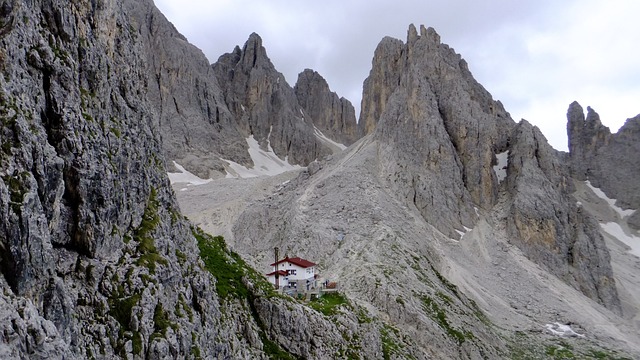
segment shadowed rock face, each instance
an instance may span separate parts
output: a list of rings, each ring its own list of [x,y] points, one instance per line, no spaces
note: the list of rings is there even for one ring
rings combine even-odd
[[[266,343],[281,350],[283,334],[303,345],[287,343],[287,351],[297,358],[326,358],[337,350],[346,351],[346,337],[331,320],[299,304],[270,296],[254,282],[235,282],[236,298],[217,291],[220,280],[204,268],[194,230],[181,215],[168,180],[163,153],[178,155],[195,150],[206,152],[209,148],[204,138],[201,148],[181,137],[194,136],[193,131],[216,129],[218,119],[222,134],[240,135],[231,122],[231,114],[221,106],[221,98],[210,68],[148,0],[122,0],[87,2],[54,1],[4,1],[0,6],[0,208],[0,358],[60,359],[113,358],[176,358],[199,357],[251,359],[266,357]],[[251,271],[221,245],[215,265],[247,274]],[[162,147],[162,131],[176,131],[165,136],[170,145]],[[313,344],[309,334],[323,340]],[[345,328],[358,327],[352,319]],[[164,122],[177,115],[175,123]],[[378,352],[379,338],[372,349]]]
[[[610,256],[600,232],[599,224],[586,212],[579,208],[568,194],[570,189],[568,177],[556,151],[552,149],[538,128],[523,120],[519,125],[513,137],[508,169],[507,186],[511,206],[507,219],[507,230],[513,243],[522,249],[528,258],[546,267],[552,273],[616,313],[621,314],[621,309],[610,263]]]
[[[569,143],[571,170],[572,176],[580,180],[588,180],[595,186],[600,188],[611,198],[617,199],[617,205],[623,208],[640,209],[640,158],[636,155],[640,153],[640,115],[627,120],[617,133],[611,134],[609,128],[602,125],[598,114],[588,106],[586,119],[582,108],[576,101],[570,105],[567,115],[568,121],[567,128]],[[640,230],[640,211],[636,211],[628,220],[629,225]]]
[[[208,178],[211,170],[223,171],[225,163],[220,158],[229,159],[242,164],[248,164],[250,160],[244,135],[239,130],[233,115],[228,109],[224,101],[224,96],[207,59],[201,51],[187,41],[164,17],[152,4],[143,2],[131,10],[136,12],[132,25],[139,34],[144,55],[148,64],[146,86],[148,97],[157,116],[156,121],[162,135],[162,147],[169,164],[175,160],[192,172],[204,178]]]
[[[305,166],[314,160],[330,153],[329,149],[323,146],[316,137],[311,119],[305,117],[292,88],[287,84],[283,75],[276,70],[267,56],[260,37],[254,33],[249,38],[242,49],[236,47],[232,53],[224,54],[212,65],[217,78],[223,89],[227,106],[235,117],[239,127],[245,136],[253,135],[263,147],[268,143],[272,146],[276,154],[283,159],[287,157],[291,163]]]
[[[306,114],[311,117],[315,126],[327,136],[332,139],[347,146],[359,139],[354,107],[351,102],[344,98],[339,98],[335,92],[331,92],[325,79],[318,73],[309,69],[307,69],[298,75],[298,79],[294,88],[298,101],[303,108]]]

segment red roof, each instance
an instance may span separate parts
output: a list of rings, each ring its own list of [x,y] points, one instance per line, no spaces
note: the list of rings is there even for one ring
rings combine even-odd
[[[293,258],[285,257],[285,258],[275,263],[270,264],[270,266],[274,266],[281,263],[286,262],[288,262],[301,267],[303,268],[307,268],[315,266],[316,264],[304,259],[297,257]]]
[[[266,274],[266,276],[276,275],[274,274],[278,273],[279,276],[287,276],[287,272],[283,270],[278,270],[276,273],[276,271]]]

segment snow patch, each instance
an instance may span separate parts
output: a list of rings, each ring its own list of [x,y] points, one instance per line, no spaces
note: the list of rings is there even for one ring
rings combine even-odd
[[[499,182],[502,182],[506,177],[507,173],[508,159],[509,155],[509,151],[505,151],[496,155],[497,161],[497,165],[493,166],[493,169]]]
[[[560,336],[563,337],[580,337],[584,338],[586,336],[583,334],[579,334],[574,331],[569,325],[564,325],[557,322],[556,322],[552,324],[547,324],[545,325],[546,329],[554,335]]]
[[[467,227],[463,225],[463,227],[465,230],[464,232],[456,229],[453,229],[460,235],[460,239],[462,239],[462,237],[471,231],[472,231],[472,229]],[[459,240],[452,239],[452,240],[457,241]]]
[[[201,185],[206,184],[212,181],[212,179],[203,179],[187,171],[180,165],[174,161],[173,162],[174,166],[181,172],[174,173],[168,172],[169,179],[171,184],[182,183],[186,183],[190,185]],[[180,191],[186,190],[185,188]]]
[[[314,126],[314,131],[316,138],[317,138],[321,141],[331,146],[339,148],[342,152],[344,150],[348,147],[343,144],[339,143],[338,143],[325,136],[318,128]]]
[[[601,189],[595,187],[591,184],[589,180],[584,182],[598,197],[604,200],[619,214],[621,218],[632,215],[636,211],[632,209],[625,210],[615,205],[617,199],[612,199],[607,196]]]
[[[622,242],[630,248],[629,252],[634,255],[640,258],[640,237],[635,236],[631,235],[627,235],[619,224],[614,222],[607,223],[601,223],[600,225],[602,229],[610,235]]]
[[[274,152],[268,140],[267,143],[267,152],[261,149],[257,140],[252,135],[246,139],[249,148],[249,154],[254,164],[254,168],[248,168],[230,160],[221,159],[229,164],[225,178],[249,178],[261,176],[274,176],[292,170],[303,169],[298,165],[293,165],[289,163],[287,157],[283,160],[278,157]]]

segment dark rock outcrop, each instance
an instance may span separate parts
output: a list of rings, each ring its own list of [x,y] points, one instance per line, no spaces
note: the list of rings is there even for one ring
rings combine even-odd
[[[298,75],[298,79],[294,88],[298,101],[303,108],[306,115],[310,116],[314,124],[324,135],[337,142],[349,146],[358,139],[358,132],[355,114],[355,110],[351,102],[344,98],[339,98],[335,92],[331,92],[325,79],[318,73],[309,69],[307,69]]]
[[[640,153],[640,115],[627,120],[617,133],[611,134],[610,129],[602,124],[598,114],[588,106],[586,119],[582,108],[576,101],[570,105],[567,115],[568,121],[567,128],[569,144],[571,170],[572,176],[579,180],[589,180],[593,186],[599,187],[611,198],[617,199],[617,205],[624,209],[640,209],[640,158],[636,155]],[[640,211],[635,211],[627,221],[633,227],[640,230]]]
[[[569,195],[571,189],[569,177],[555,151],[548,143],[538,128],[523,120],[518,126],[513,137],[510,151],[507,181],[510,208],[506,219],[508,232],[512,243],[516,244],[531,260],[546,267],[549,271],[616,313],[621,314],[621,309],[610,262],[610,255],[601,234],[598,222],[585,211],[577,206]]]
[[[37,1],[4,1],[0,7],[3,25],[0,31],[0,303],[0,358],[44,359],[122,358],[265,358],[268,351],[290,352],[294,357],[325,358],[337,350],[346,351],[345,335],[329,319],[298,304],[269,296],[263,280],[226,249],[224,244],[203,236],[181,216],[166,174],[161,134],[165,121],[196,96],[207,101],[192,105],[180,120],[212,121],[213,106],[218,103],[215,81],[195,80],[195,74],[210,72],[180,35],[167,41],[186,53],[187,74],[173,74],[178,69],[163,63],[179,57],[157,43],[174,31],[150,0],[119,0],[95,2]],[[318,341],[305,347],[282,348],[280,332],[264,327],[266,320],[279,323],[289,336],[306,339],[311,332]],[[233,297],[220,290],[225,280],[214,270],[236,273]],[[209,246],[208,257],[215,251],[215,270],[201,260],[203,246]],[[166,108],[173,102],[178,107],[174,113]],[[155,73],[160,81],[147,85]],[[226,114],[216,118],[229,124]],[[148,53],[160,48],[155,57]],[[286,320],[277,314],[287,313]]]
[[[237,126],[233,114],[227,109],[222,91],[205,55],[185,39],[153,4],[143,1],[131,6],[130,11],[133,16],[132,27],[139,35],[148,69],[146,83],[147,95],[157,116],[155,120],[162,136],[162,146],[166,159],[178,162],[192,172],[207,179],[211,170],[223,171],[225,163],[220,158],[229,159],[239,163],[248,164],[250,160],[247,150],[247,144]]]
[[[283,75],[276,70],[267,55],[260,36],[253,33],[242,48],[236,47],[233,52],[222,55],[212,67],[223,90],[227,106],[235,117],[239,127],[245,136],[252,136],[264,147],[269,143],[280,158],[288,158],[289,162],[305,166],[314,160],[330,153],[316,137],[311,119],[305,118],[292,88],[287,84]]]

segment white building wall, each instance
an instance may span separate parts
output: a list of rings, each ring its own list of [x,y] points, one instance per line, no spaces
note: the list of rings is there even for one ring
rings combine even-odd
[[[280,275],[279,278],[279,287],[283,287],[288,286],[288,278],[284,276]],[[275,285],[275,275],[272,275],[268,276],[268,281],[273,284]]]
[[[315,267],[306,268],[306,269],[294,264],[285,261],[278,265],[278,270],[290,271],[291,275],[288,276],[290,280],[304,280],[309,279],[314,277],[315,273]]]

